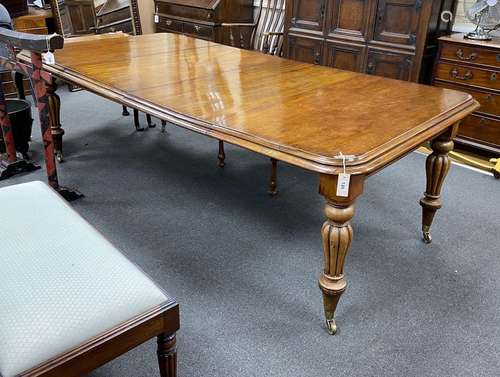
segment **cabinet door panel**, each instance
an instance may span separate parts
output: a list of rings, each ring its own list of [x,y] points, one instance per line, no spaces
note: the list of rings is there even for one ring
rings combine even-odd
[[[370,11],[370,4],[371,0],[332,0],[329,9],[329,34],[340,34],[362,38],[366,41]]]
[[[385,51],[379,51],[370,49],[368,53],[367,60],[366,73],[401,80],[409,81],[413,61],[413,57],[409,55]]]
[[[318,39],[301,37],[290,35],[289,34],[288,38],[285,56],[291,59],[308,63],[317,64],[321,64],[322,62],[323,41]]]
[[[334,42],[328,42],[326,46],[326,58],[325,65],[335,68],[346,70],[359,72],[362,70],[363,62],[363,58],[366,47],[362,45]]]
[[[293,0],[292,4],[291,17],[291,28],[301,29],[323,33],[325,23],[326,1],[328,0],[317,0],[313,1],[309,0]]]
[[[375,27],[374,40],[391,43],[413,46],[416,44],[418,27],[422,8],[424,0],[379,0],[377,10]]]

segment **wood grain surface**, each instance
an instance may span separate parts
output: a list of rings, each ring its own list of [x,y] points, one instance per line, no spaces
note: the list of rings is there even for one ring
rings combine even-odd
[[[329,174],[337,174],[342,166],[341,153],[347,156],[347,170],[354,174],[366,174],[375,171],[419,146],[423,142],[438,134],[474,110],[478,105],[469,94],[447,89],[426,86],[302,63],[173,34],[158,34],[139,36],[114,34],[106,36],[83,38],[67,43],[64,49],[56,52],[56,65],[44,67],[50,72],[100,95],[193,130],[311,170]]]

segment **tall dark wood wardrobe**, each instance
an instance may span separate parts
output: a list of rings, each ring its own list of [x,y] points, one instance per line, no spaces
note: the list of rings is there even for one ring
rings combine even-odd
[[[286,5],[285,43],[284,56],[291,59],[343,69],[411,81],[430,82],[432,74],[432,65],[437,52],[437,37],[450,32],[451,23],[443,21],[441,17],[443,11],[455,11],[457,0],[287,0]]]

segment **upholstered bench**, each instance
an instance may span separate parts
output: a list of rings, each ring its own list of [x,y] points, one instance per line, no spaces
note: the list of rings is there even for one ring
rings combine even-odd
[[[158,337],[158,357],[161,377],[171,377],[176,375],[175,333],[179,327],[178,304],[158,287],[137,267],[129,261],[99,233],[66,204],[56,192],[39,181],[0,189],[0,377],[29,376],[81,376],[154,337]],[[151,375],[137,371],[136,376]],[[56,236],[51,235],[55,228],[58,232]]]

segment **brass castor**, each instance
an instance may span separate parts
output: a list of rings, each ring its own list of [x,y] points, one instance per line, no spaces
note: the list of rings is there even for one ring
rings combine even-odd
[[[430,232],[428,231],[423,231],[423,239],[424,243],[429,244],[432,242],[432,237]]]
[[[337,331],[337,326],[335,320],[336,319],[327,319],[326,322],[327,329],[329,334],[331,335],[335,335]]]

